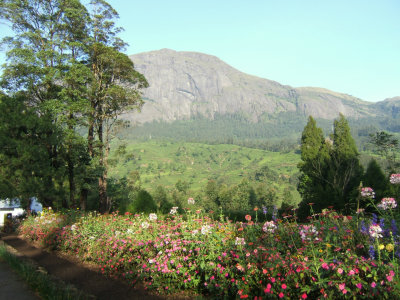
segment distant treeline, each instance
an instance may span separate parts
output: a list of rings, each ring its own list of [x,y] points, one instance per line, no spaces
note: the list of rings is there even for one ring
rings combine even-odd
[[[300,142],[301,133],[307,121],[307,116],[303,116],[293,112],[287,112],[274,115],[264,115],[260,117],[258,122],[251,121],[249,117],[244,114],[237,114],[225,115],[215,114],[213,121],[202,116],[198,116],[190,120],[180,120],[172,122],[156,121],[136,126],[131,125],[121,133],[122,137],[128,139],[135,139],[145,141],[151,139],[164,139],[176,141],[201,142],[211,144],[231,144],[277,152],[284,152],[298,149]],[[350,127],[358,148],[362,151],[370,150],[369,135],[381,130],[387,131],[396,135],[400,133],[400,120],[396,118],[383,118],[371,117],[359,119],[350,118],[348,119]],[[332,131],[332,120],[316,119],[325,133],[330,134]]]

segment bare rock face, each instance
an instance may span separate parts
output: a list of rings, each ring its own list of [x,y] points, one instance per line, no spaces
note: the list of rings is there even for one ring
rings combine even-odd
[[[306,116],[311,115],[317,118],[331,119],[336,118],[340,112],[346,116],[359,117],[374,114],[370,103],[358,99],[351,96],[342,94],[319,88],[294,88],[282,85],[274,81],[253,76],[240,72],[222,61],[216,57],[196,52],[179,52],[167,49],[142,53],[130,56],[135,65],[135,69],[144,75],[148,81],[150,86],[144,92],[145,105],[140,113],[128,113],[123,116],[131,121],[141,123],[156,120],[170,121],[188,119],[200,115],[212,119],[217,114],[225,114],[244,113],[250,120],[257,122],[263,114],[276,114],[280,112],[296,112]]]

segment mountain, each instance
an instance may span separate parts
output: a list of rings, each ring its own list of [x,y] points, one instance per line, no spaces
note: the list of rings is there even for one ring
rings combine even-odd
[[[178,52],[168,49],[146,52],[130,56],[135,65],[136,69],[146,77],[150,86],[144,92],[145,105],[140,113],[128,113],[123,117],[139,123],[150,122],[156,120],[169,122],[179,120],[186,120],[200,116],[211,119],[218,115],[227,115],[240,114],[245,116],[254,123],[267,119],[272,115],[289,112],[299,115],[331,120],[337,117],[339,113],[352,118],[375,117],[384,117],[390,107],[397,115],[400,97],[389,99],[379,103],[366,102],[352,96],[331,91],[326,89],[309,87],[294,88],[274,81],[246,74],[235,69],[214,56],[195,52]]]

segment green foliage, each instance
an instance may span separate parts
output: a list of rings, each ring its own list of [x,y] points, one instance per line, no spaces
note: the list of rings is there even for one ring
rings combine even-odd
[[[299,224],[293,216],[274,216],[275,221],[260,222],[260,210],[255,217],[248,215],[244,222],[237,222],[224,218],[213,219],[210,215],[192,209],[183,215],[179,213],[164,215],[127,214],[123,215],[113,214],[108,215],[86,214],[68,224],[53,222],[58,216],[47,214],[42,217],[28,218],[20,227],[20,233],[29,238],[32,232],[45,233],[37,235],[39,244],[49,240],[51,246],[97,264],[103,274],[135,284],[138,279],[145,287],[161,294],[170,294],[170,298],[179,298],[184,290],[187,298],[199,297],[225,299],[245,298],[290,299],[381,299],[400,298],[399,276],[399,235],[393,231],[398,225],[398,211],[390,212],[397,218],[391,223],[382,221],[382,234],[373,236],[368,229],[378,225],[363,214],[344,216],[330,209],[316,215],[306,224]],[[48,227],[59,233],[53,240],[47,237]]]
[[[388,178],[384,173],[382,169],[379,165],[375,159],[371,159],[363,176],[362,179],[363,186],[373,188],[375,194],[375,198],[378,203],[381,199],[390,195],[390,184]]]
[[[399,149],[399,140],[392,135],[384,131],[380,131],[369,135],[370,142],[374,147],[375,152],[376,152],[385,158],[388,163],[388,168],[389,172],[395,172],[399,164],[396,160]]]
[[[339,210],[346,210],[355,209],[355,201],[357,190],[362,174],[362,168],[359,162],[359,155],[354,140],[351,135],[347,121],[342,114],[338,119],[334,121],[334,132],[331,139],[324,139],[321,129],[316,127],[316,122],[311,116],[302,134],[301,154],[302,162],[298,164],[301,174],[298,189],[303,199],[300,205],[299,212],[300,216],[305,217],[309,212],[308,203],[313,203],[314,210],[318,212],[327,207],[332,206]]]
[[[158,185],[153,193],[153,198],[158,209],[158,211],[162,212],[162,213],[166,214],[170,211],[173,206],[170,202],[168,198],[167,192],[163,186],[159,185],[159,187]]]
[[[77,190],[80,189],[80,205],[84,209],[94,181],[98,182],[98,207],[103,213],[111,209],[111,198],[107,196],[107,180],[109,145],[111,137],[122,122],[117,120],[117,116],[127,109],[138,109],[142,104],[140,89],[148,85],[142,74],[138,73],[129,57],[121,52],[126,44],[117,36],[121,29],[115,26],[114,20],[119,15],[108,3],[102,0],[90,1],[89,10],[77,0],[55,1],[46,1],[30,0],[25,1],[5,0],[1,3],[0,18],[9,23],[14,31],[15,36],[3,38],[2,45],[7,47],[7,62],[3,67],[1,87],[10,97],[17,97],[41,119],[52,125],[47,127],[46,135],[40,137],[44,144],[48,153],[51,171],[45,173],[38,185],[45,191],[52,191],[56,206],[68,207],[70,205],[77,206]],[[69,204],[61,189],[67,180],[69,187]],[[38,195],[43,204],[48,205],[53,201],[49,196]],[[87,128],[86,140],[79,133],[79,128]],[[24,173],[24,180],[30,181]],[[58,189],[51,189],[54,184]],[[31,195],[37,194],[31,190]]]
[[[0,95],[0,159],[1,163],[0,180],[1,184],[0,197],[19,197],[26,205],[28,204],[26,200],[33,196],[38,197],[45,206],[52,206],[54,200],[59,203],[65,196],[65,190],[61,183],[65,170],[61,163],[62,161],[58,155],[51,150],[63,139],[61,131],[52,123],[51,119],[44,117],[39,117],[34,109],[26,106],[24,102],[25,98],[21,96],[9,97],[4,95]]]
[[[268,205],[266,206],[280,205],[288,194],[284,189],[290,189],[295,205],[301,200],[298,193],[293,187],[297,180],[298,172],[296,166],[300,156],[292,152],[285,154],[230,145],[210,145],[198,143],[179,143],[151,141],[141,143],[135,142],[124,142],[125,153],[122,157],[119,151],[111,154],[116,163],[110,173],[111,177],[122,178],[134,171],[140,174],[140,186],[148,191],[155,197],[156,187],[162,186],[168,195],[168,205],[164,211],[169,212],[170,206],[185,207],[188,197],[196,197],[196,201],[202,204],[205,209],[216,211],[221,204],[222,196],[226,198],[224,207],[229,210],[231,199],[242,202],[239,196],[234,194],[244,189],[238,187],[242,181],[246,181],[255,194],[255,201],[248,202],[248,196],[244,198],[246,210],[252,210],[255,206]],[[118,149],[118,144],[114,147]]]
[[[157,211],[157,207],[155,202],[154,201],[152,196],[145,190],[140,190],[136,195],[133,201],[128,207],[127,211],[134,213],[141,213],[139,212],[148,213],[155,212]]]

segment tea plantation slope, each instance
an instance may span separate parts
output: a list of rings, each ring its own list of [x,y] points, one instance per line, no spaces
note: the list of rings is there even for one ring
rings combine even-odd
[[[150,191],[159,185],[171,188],[180,180],[189,183],[191,191],[196,192],[201,190],[206,184],[208,180],[212,180],[229,185],[236,184],[245,178],[251,181],[268,181],[278,190],[283,190],[286,186],[295,191],[298,170],[297,165],[300,159],[299,155],[293,152],[285,153],[272,152],[226,144],[212,145],[197,143],[151,141],[147,142],[137,142],[130,141],[114,144],[112,158],[113,167],[110,173],[112,177],[117,178],[128,176],[131,171],[139,171],[142,187]],[[256,175],[261,173],[269,173],[262,177]]]

